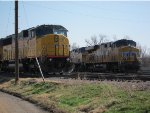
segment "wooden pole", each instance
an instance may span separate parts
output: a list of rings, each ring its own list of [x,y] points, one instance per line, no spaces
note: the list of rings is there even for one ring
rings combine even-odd
[[[15,0],[15,83],[18,83],[19,79],[19,64],[18,53],[19,55],[18,46],[18,0]]]

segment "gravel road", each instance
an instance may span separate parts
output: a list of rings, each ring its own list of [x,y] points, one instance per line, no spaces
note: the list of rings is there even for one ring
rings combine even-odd
[[[33,104],[32,104],[27,101],[25,101],[21,99],[5,93],[1,92],[0,93],[0,113],[47,113],[49,112],[42,110],[44,109],[41,109]]]

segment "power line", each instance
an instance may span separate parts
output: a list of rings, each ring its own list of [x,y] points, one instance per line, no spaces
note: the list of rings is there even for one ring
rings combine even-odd
[[[6,32],[5,36],[7,36],[8,31],[8,27],[10,18],[11,10],[11,4],[8,5],[10,5],[9,10],[7,22],[6,27],[6,31],[5,34]]]
[[[27,29],[29,26],[29,22],[28,18],[25,7],[24,2],[23,0],[22,3],[25,16],[26,19],[25,19],[27,23]]]
[[[37,4],[29,4],[30,6],[34,6],[40,8],[48,9],[59,12],[67,13],[72,15],[77,14],[81,16],[84,16],[96,19],[109,20],[119,21],[123,22],[121,21],[129,22],[133,22],[137,23],[142,22],[143,24],[143,21],[132,20],[128,19],[122,19],[110,17],[104,17],[100,16],[100,17],[96,15],[95,17],[95,15],[91,15],[84,13],[78,12],[74,12],[63,9],[57,9],[59,8],[56,9],[51,7],[47,7],[46,5],[39,4],[41,5]]]

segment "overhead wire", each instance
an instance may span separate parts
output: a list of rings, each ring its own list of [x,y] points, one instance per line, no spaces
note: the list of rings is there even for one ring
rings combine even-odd
[[[75,2],[77,3],[71,2],[66,2],[72,5],[80,6],[83,7],[83,6],[86,7],[98,10],[103,10],[109,13],[114,13],[114,11],[112,11],[112,7],[106,7],[102,6],[104,7],[99,7],[98,3],[97,5],[88,4],[90,3],[87,4],[84,2],[85,3],[81,2]],[[107,17],[109,18],[106,17],[107,20],[108,18],[112,20],[116,20],[119,21],[117,20],[121,21],[136,22],[138,23],[141,22],[143,23],[143,21],[139,20],[141,21],[138,20],[138,21],[134,19],[135,20],[121,18],[117,18]],[[125,10],[118,11],[118,8],[116,7],[114,7],[116,11],[115,14],[119,13],[117,14],[124,16],[124,14],[128,14],[129,13]],[[140,4],[136,4],[133,2],[135,4],[126,4],[128,5],[124,4],[122,4],[126,7],[124,8],[131,7],[133,8],[133,6],[142,6]],[[122,2],[113,2],[114,4],[118,4],[119,8],[121,4],[121,3]],[[149,22],[149,20],[145,21],[144,19],[144,23],[145,22]],[[103,1],[102,3],[106,3],[106,1]],[[101,3],[102,2],[97,1],[94,2],[98,2]],[[105,4],[105,6],[110,6],[106,4]],[[90,1],[88,2],[92,2],[94,1]],[[132,17],[134,13],[135,14],[134,12],[132,15]]]
[[[7,36],[8,31],[8,27],[10,19],[11,13],[11,2],[9,5],[9,9],[7,21],[6,28],[5,36]]]
[[[57,7],[57,9],[50,7],[45,6],[47,5],[39,4],[41,5],[37,4],[33,4],[33,3],[28,5],[32,6],[40,8],[39,7],[41,8],[50,9],[54,11],[57,11],[65,13],[72,14],[70,15],[77,14],[83,16],[85,16],[96,19],[100,19],[107,20],[105,19],[110,20],[119,21],[132,22],[137,22],[138,23],[142,21],[138,21],[127,19],[122,19],[110,17],[101,17],[103,16],[98,17],[97,15],[95,16],[96,15],[91,15],[81,12],[75,12],[69,11],[65,9],[58,9]]]
[[[25,7],[24,3],[25,4],[24,0],[23,2],[22,0],[23,9],[25,17],[26,22],[26,26],[28,29],[29,25],[29,22],[27,13]]]
[[[69,10],[63,9],[57,7],[57,8],[48,7],[47,5],[39,4],[41,5],[37,4],[30,3],[26,4],[26,5],[38,7],[38,8],[41,7],[39,8],[49,9],[57,12],[61,12],[73,15],[76,14],[81,16],[85,16],[96,19],[102,19],[107,20],[105,19],[109,20],[122,21],[126,21],[131,22],[131,20],[122,19],[112,18],[113,17],[109,18],[103,17],[102,16],[100,17],[96,15],[95,17],[95,15],[91,15],[87,14],[84,12],[77,12]],[[25,3],[26,2],[22,1],[23,10],[26,23],[26,26],[28,29],[29,25],[29,21],[28,16],[26,10]],[[6,36],[8,32],[8,27],[10,19],[11,7],[11,6],[10,4],[9,10],[7,22],[6,29]],[[89,7],[90,7],[90,5],[86,6]],[[85,4],[81,4],[79,5],[83,5]],[[46,11],[49,13],[51,12]],[[73,4],[74,6],[74,3]]]

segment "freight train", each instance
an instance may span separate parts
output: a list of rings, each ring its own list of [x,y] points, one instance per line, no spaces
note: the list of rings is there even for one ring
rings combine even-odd
[[[38,26],[27,29],[21,31],[18,36],[19,52],[19,66],[23,68],[23,70],[27,71],[31,71],[32,70],[37,71],[38,67],[37,65],[36,58],[38,59],[40,66],[41,64],[42,71],[47,73],[52,72],[61,72],[59,73],[67,72],[71,72],[74,67],[74,71],[88,71],[101,72],[105,71],[122,72],[134,71],[135,72],[139,70],[140,66],[140,52],[138,48],[136,46],[136,42],[132,40],[121,39],[114,42],[109,42],[98,45],[88,47],[84,47],[72,50],[70,55],[70,48],[69,41],[67,37],[67,32],[68,30],[64,27],[60,25],[42,25]],[[15,56],[15,35],[13,34],[1,39],[0,40],[0,70],[6,71],[11,69],[12,68],[14,72]]]
[[[25,71],[36,70],[37,68],[36,58],[37,58],[40,64],[43,71],[46,72],[61,72],[68,71],[68,70],[70,66],[70,52],[69,41],[67,37],[67,32],[68,30],[64,27],[60,25],[41,25],[39,26],[38,26],[27,29],[21,31],[18,36],[19,56],[19,65],[22,66]],[[15,61],[15,35],[13,34],[11,35],[0,39],[0,69],[6,71],[14,65]]]
[[[75,65],[75,71],[82,71],[99,72],[104,72],[102,71],[108,72],[106,71],[113,72],[136,72],[139,70],[140,66],[140,52],[138,48],[136,46],[136,42],[132,40],[123,39],[112,42],[103,43],[99,45],[92,46],[79,48],[72,50],[71,55],[71,59],[72,61]]]

